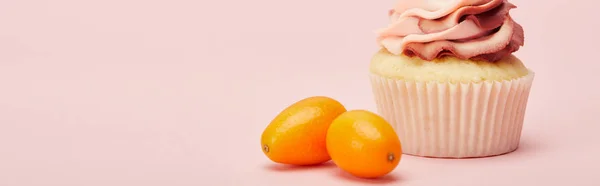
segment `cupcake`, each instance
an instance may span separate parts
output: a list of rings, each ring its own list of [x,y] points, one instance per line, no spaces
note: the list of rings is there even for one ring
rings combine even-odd
[[[377,32],[377,40],[382,48],[373,56],[370,66],[370,77],[378,112],[394,127],[402,143],[404,154],[428,157],[445,158],[465,158],[493,156],[512,152],[518,148],[529,94],[535,74],[514,54],[524,43],[523,28],[511,18],[508,12],[516,6],[505,0],[402,0],[389,12],[390,24]]]

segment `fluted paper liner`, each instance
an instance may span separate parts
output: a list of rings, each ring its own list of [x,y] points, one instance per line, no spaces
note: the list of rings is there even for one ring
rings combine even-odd
[[[474,83],[463,83],[411,82],[386,78],[375,74],[370,74],[378,112],[384,118],[392,125],[400,138],[403,148],[403,153],[418,156],[446,158],[456,158],[483,157],[504,154],[516,150],[519,144],[528,98],[534,76],[534,73],[530,71],[528,75],[511,81],[494,81]]]

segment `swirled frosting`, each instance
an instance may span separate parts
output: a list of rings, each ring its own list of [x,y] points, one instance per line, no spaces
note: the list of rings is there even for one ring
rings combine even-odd
[[[385,28],[378,31],[377,41],[391,53],[398,55],[417,56],[425,60],[431,60],[445,56],[453,56],[462,59],[497,61],[519,49],[524,43],[524,37],[523,28],[510,17],[509,11],[517,7],[506,0],[399,0],[398,4],[389,12],[390,24]]]

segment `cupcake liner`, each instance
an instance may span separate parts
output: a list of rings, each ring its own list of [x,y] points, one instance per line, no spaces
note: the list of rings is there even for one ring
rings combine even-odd
[[[534,77],[534,73],[530,71],[528,75],[511,81],[493,81],[474,83],[411,82],[386,78],[375,74],[370,75],[374,96],[379,114],[390,123],[397,133],[403,146],[403,153],[417,156],[447,158],[461,158],[493,156],[508,153],[516,150],[519,144],[528,97]]]

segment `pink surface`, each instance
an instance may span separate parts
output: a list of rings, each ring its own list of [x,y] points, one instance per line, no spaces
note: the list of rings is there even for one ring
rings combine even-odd
[[[281,1],[269,0],[247,1],[158,1],[124,0],[82,1],[74,0],[3,0],[0,6],[0,186],[28,186],[239,185],[349,185],[383,184],[408,186],[453,185],[460,186],[557,185],[597,186],[599,159],[600,90],[597,78],[600,66],[597,60],[588,58],[598,52],[600,25],[596,8],[599,4],[592,0],[568,1],[540,1],[512,0],[518,7],[510,13],[525,29],[525,46],[517,53],[536,74],[527,110],[520,149],[513,153],[493,158],[458,160],[430,159],[404,156],[397,169],[386,179],[366,181],[349,177],[331,165],[309,169],[281,167],[270,162],[261,152],[259,140],[262,130],[279,111],[293,102],[309,96],[324,95],[338,99],[350,109],[376,110],[367,72],[368,60],[377,49],[373,31],[387,23],[387,11],[394,1]]]

